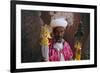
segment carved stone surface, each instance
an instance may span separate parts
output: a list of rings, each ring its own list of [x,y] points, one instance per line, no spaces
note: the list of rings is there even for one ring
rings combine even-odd
[[[39,45],[40,29],[41,25],[43,25],[43,23],[39,15],[39,12],[37,11],[21,10],[23,11],[20,13],[22,13],[21,18],[21,47],[22,51],[21,49],[22,53],[21,52],[22,56],[21,54],[22,59],[21,57],[22,61],[23,62],[35,62],[40,61],[41,57],[40,59],[41,55],[41,50]]]

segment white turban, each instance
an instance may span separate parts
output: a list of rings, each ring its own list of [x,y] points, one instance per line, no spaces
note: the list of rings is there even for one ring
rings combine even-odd
[[[66,28],[66,27],[68,24],[66,20],[64,19],[66,18],[55,18],[57,19],[52,19],[50,24],[51,26],[51,27],[55,28],[53,27],[61,26],[65,28]]]

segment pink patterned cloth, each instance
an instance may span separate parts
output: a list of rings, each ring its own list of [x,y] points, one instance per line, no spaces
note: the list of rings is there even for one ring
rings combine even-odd
[[[73,55],[73,53],[69,45],[66,41],[64,41],[63,48],[62,50],[58,51],[53,47],[54,41],[50,41],[49,50],[49,61],[60,61],[61,55],[58,55],[62,53],[64,57],[64,59],[65,61],[70,60],[72,59]]]

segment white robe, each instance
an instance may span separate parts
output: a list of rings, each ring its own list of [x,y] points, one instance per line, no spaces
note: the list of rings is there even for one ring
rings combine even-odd
[[[57,43],[59,42],[55,43],[53,47],[58,51],[62,50],[63,48],[63,42],[59,43]],[[61,52],[60,57],[61,55],[60,60],[61,61],[65,61],[63,54]]]

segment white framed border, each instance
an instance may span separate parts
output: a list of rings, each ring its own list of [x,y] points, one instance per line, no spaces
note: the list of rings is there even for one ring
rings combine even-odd
[[[22,69],[29,68],[33,68],[48,67],[53,67],[57,66],[55,67],[62,66],[71,66],[75,65],[73,66],[77,65],[75,66],[80,65],[85,65],[94,64],[94,9],[79,8],[64,7],[59,7],[45,6],[41,6],[37,5],[39,6],[33,5],[23,5],[17,4],[16,7],[16,69]],[[31,63],[21,63],[21,9],[28,10],[32,10],[47,11],[57,11],[72,12],[79,12],[86,13],[90,13],[90,60],[73,61],[58,62],[41,62],[33,63],[35,62]]]

